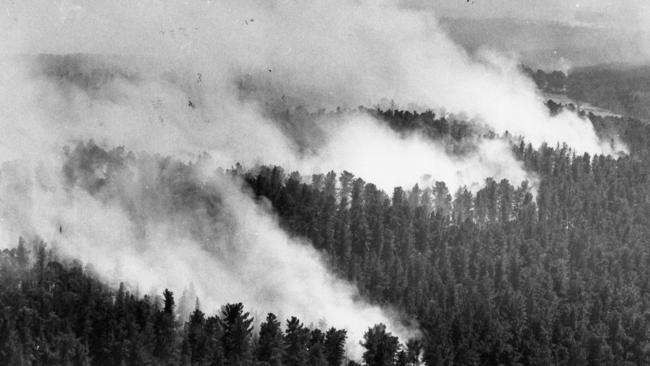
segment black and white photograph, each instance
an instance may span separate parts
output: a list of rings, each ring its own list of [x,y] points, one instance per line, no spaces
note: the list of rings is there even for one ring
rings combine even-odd
[[[0,366],[619,366],[650,365],[650,0],[0,0]]]

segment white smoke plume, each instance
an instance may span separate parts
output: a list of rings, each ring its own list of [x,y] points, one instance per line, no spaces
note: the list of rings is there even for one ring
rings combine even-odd
[[[89,149],[81,153],[74,151],[69,153],[66,177],[60,177],[61,173],[44,170],[31,171],[18,164],[5,164],[1,170],[0,190],[5,198],[0,214],[3,224],[2,239],[5,243],[14,241],[20,235],[36,232],[49,239],[59,254],[76,258],[91,265],[96,272],[115,285],[124,280],[144,290],[170,288],[179,291],[192,284],[204,310],[214,312],[227,302],[243,302],[263,317],[263,311],[272,311],[283,317],[294,315],[309,324],[325,324],[347,329],[349,334],[348,351],[352,357],[360,358],[359,341],[369,324],[387,323],[391,330],[404,339],[418,334],[392,319],[386,310],[370,305],[358,298],[356,289],[329,272],[317,252],[308,245],[290,237],[280,229],[274,217],[247,197],[228,177],[212,174],[204,179],[200,168],[154,158],[131,160],[125,154],[106,157]]]
[[[91,139],[105,147],[125,146],[129,149],[192,159],[206,151],[217,161],[205,163],[206,170],[240,161],[248,164],[275,163],[307,173],[350,170],[388,189],[395,185],[412,185],[428,173],[454,187],[483,180],[486,176],[502,176],[518,182],[527,178],[502,141],[483,141],[478,151],[494,150],[487,159],[476,153],[462,159],[448,154],[442,147],[418,135],[402,137],[365,114],[352,114],[340,120],[325,121],[324,136],[313,153],[299,154],[296,143],[274,124],[256,112],[256,107],[233,97],[219,103],[209,103],[210,90],[194,90],[136,67],[132,73],[122,72],[107,81],[98,76],[83,85],[85,74],[93,75],[92,67],[75,78],[76,68],[59,78],[42,70],[57,65],[30,58],[18,58],[31,67],[17,68],[15,60],[6,62],[2,76],[2,152],[3,161],[8,161],[0,177],[0,189],[6,199],[2,202],[2,245],[10,245],[18,235],[41,235],[62,253],[88,263],[107,280],[129,282],[144,290],[168,288],[180,290],[192,283],[203,307],[210,312],[227,301],[241,301],[259,311],[270,311],[286,315],[295,315],[309,323],[322,322],[349,329],[349,350],[356,359],[361,354],[358,342],[367,326],[383,321],[403,339],[417,335],[417,331],[401,326],[388,311],[360,301],[354,288],[332,275],[312,248],[285,235],[267,211],[256,207],[253,201],[229,182],[211,180],[205,184],[220,193],[221,221],[212,222],[202,211],[176,215],[173,210],[162,210],[163,203],[140,199],[141,191],[152,190],[160,200],[169,200],[168,193],[153,184],[159,173],[154,169],[134,169],[140,180],[124,185],[117,195],[95,195],[71,186],[61,176],[63,147]],[[101,178],[109,173],[102,165],[93,171]],[[196,230],[212,234],[197,239]],[[76,56],[63,66],[76,63],[81,56]],[[194,101],[195,108],[188,107],[188,98]],[[136,207],[136,215],[124,207]]]
[[[339,0],[319,2],[245,0],[237,2],[199,0],[178,2],[141,1],[136,4],[127,1],[61,2],[38,0],[8,5],[7,11],[13,18],[7,19],[8,39],[19,39],[5,48],[7,52],[32,53],[38,52],[149,55],[172,66],[182,65],[203,75],[204,82],[220,86],[221,90],[227,92],[226,84],[239,73],[266,74],[265,79],[291,94],[305,97],[318,106],[368,104],[387,97],[402,105],[412,103],[445,109],[481,119],[500,133],[507,130],[513,135],[521,135],[534,144],[564,142],[581,152],[613,152],[613,147],[599,141],[589,123],[569,113],[550,119],[531,82],[517,72],[515,61],[485,52],[479,60],[473,60],[441,32],[432,14],[401,7],[397,1],[361,1]]]
[[[416,104],[464,114],[499,132],[520,135],[534,144],[565,141],[578,151],[610,153],[619,148],[600,141],[589,123],[569,113],[551,119],[531,83],[516,72],[515,62],[487,54],[480,60],[473,60],[439,31],[435,20],[423,13],[398,7],[397,2],[337,0],[324,2],[282,1],[99,1],[88,2],[35,0],[8,4],[0,17],[4,37],[0,44],[6,57],[0,68],[0,160],[5,163],[0,179],[3,246],[11,244],[19,234],[39,234],[69,255],[91,263],[102,275],[137,282],[142,289],[169,287],[179,290],[192,282],[205,307],[214,307],[226,301],[241,301],[257,309],[298,316],[306,322],[324,321],[350,330],[352,353],[359,356],[358,341],[367,326],[384,321],[403,339],[413,334],[392,320],[388,312],[358,300],[354,289],[331,275],[313,250],[280,231],[275,220],[229,182],[211,180],[204,182],[221,196],[221,220],[212,223],[201,211],[164,217],[155,214],[158,207],[139,207],[135,216],[124,200],[137,207],[151,201],[137,199],[143,184],[126,185],[119,195],[95,195],[67,185],[61,176],[62,147],[91,139],[105,147],[125,146],[128,150],[192,159],[207,151],[215,160],[214,165],[276,163],[305,174],[346,169],[389,190],[394,185],[411,186],[427,174],[454,187],[477,184],[490,175],[517,183],[529,178],[501,140],[479,142],[474,152],[460,158],[446,153],[444,148],[418,135],[400,136],[366,115],[354,114],[324,127],[322,141],[305,154],[292,137],[263,115],[265,99],[241,100],[236,82],[248,74],[257,84],[313,108],[324,107],[370,105],[386,97],[401,105]],[[61,75],[47,59],[24,56],[42,53],[63,54],[84,53],[53,64],[77,65]],[[158,172],[137,169],[143,181],[154,180]],[[212,226],[209,238],[195,233]]]

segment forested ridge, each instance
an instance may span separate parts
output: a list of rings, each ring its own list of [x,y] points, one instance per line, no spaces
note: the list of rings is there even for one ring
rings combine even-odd
[[[591,115],[599,131],[614,130],[630,145],[631,153],[623,157],[576,155],[566,146],[534,148],[524,143],[512,148],[528,169],[539,175],[539,184],[534,191],[526,184],[519,186],[487,178],[484,187],[475,193],[463,188],[451,193],[442,181],[431,187],[396,188],[388,194],[348,172],[314,176],[308,184],[296,174],[285,174],[280,167],[267,167],[247,175],[247,181],[257,196],[270,200],[289,231],[308,238],[319,249],[325,252],[339,273],[355,283],[364,295],[381,304],[391,304],[416,317],[424,330],[424,360],[431,365],[457,364],[594,365],[649,364],[650,360],[648,297],[650,256],[647,239],[650,234],[650,188],[648,181],[650,127],[638,120],[622,118],[602,118]],[[411,118],[402,120],[403,124],[419,123],[418,116],[410,113]]]
[[[306,177],[272,166],[250,169],[234,168],[225,173],[241,177],[257,200],[271,202],[284,228],[295,236],[307,238],[324,256],[339,275],[356,284],[362,295],[375,303],[391,305],[418,322],[423,332],[421,341],[397,340],[381,325],[368,324],[362,363],[369,365],[403,365],[415,363],[420,356],[427,365],[650,365],[649,313],[650,267],[650,186],[647,182],[650,164],[650,127],[636,119],[589,116],[599,132],[616,133],[630,146],[630,154],[619,157],[576,154],[566,145],[534,147],[523,142],[511,147],[526,168],[537,175],[539,180],[518,185],[486,178],[484,187],[474,193],[466,188],[450,191],[442,181],[430,187],[403,187],[388,193],[346,171]],[[175,316],[173,292],[165,291],[162,299],[138,296],[123,288],[111,290],[81,268],[81,264],[62,261],[38,242],[30,245],[22,241],[16,249],[5,250],[0,258],[0,307],[0,364],[136,365],[157,364],[208,365],[341,365],[345,330],[309,328],[293,317],[284,324],[271,314],[256,330],[242,304],[225,304],[220,314],[207,315],[198,307],[187,320]],[[454,132],[458,141],[475,132],[428,115],[401,111],[373,111],[374,116],[387,121],[396,131],[419,130],[434,139]],[[123,150],[104,152],[94,144],[80,145],[73,153],[118,164],[128,157]],[[205,188],[182,186],[197,199],[208,199],[213,193]],[[88,184],[90,190],[98,183],[95,179]]]

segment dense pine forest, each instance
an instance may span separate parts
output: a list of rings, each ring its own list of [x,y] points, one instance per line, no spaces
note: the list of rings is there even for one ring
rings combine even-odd
[[[507,181],[485,180],[485,186],[475,194],[463,188],[451,193],[442,181],[431,187],[395,188],[394,192],[383,192],[349,172],[314,176],[308,184],[296,174],[285,174],[280,167],[268,167],[247,175],[247,181],[257,196],[272,201],[287,230],[310,239],[315,246],[325,252],[338,273],[357,284],[364,295],[381,304],[391,304],[416,317],[424,330],[424,361],[429,365],[551,365],[637,365],[650,363],[649,318],[650,253],[646,241],[650,234],[649,145],[650,127],[634,119],[589,116],[600,131],[614,131],[630,144],[631,154],[622,157],[575,155],[567,146],[533,148],[525,143],[512,147],[525,166],[539,176],[538,187],[512,185]],[[389,112],[383,115],[392,120],[391,125],[418,126],[424,119],[415,113]]]
[[[334,0],[11,1],[2,2],[0,50],[0,366],[650,366],[650,0],[534,1]]]
[[[381,324],[370,324],[362,344],[365,353],[360,361],[366,365],[529,365],[640,365],[650,363],[650,190],[650,127],[636,119],[588,116],[601,135],[617,135],[630,147],[630,153],[619,157],[576,155],[567,145],[533,147],[522,141],[511,146],[517,157],[539,180],[514,186],[506,180],[485,179],[483,189],[473,192],[465,188],[452,191],[441,181],[430,187],[399,187],[388,193],[346,171],[304,177],[276,166],[262,166],[248,170],[238,167],[225,172],[245,182],[245,188],[261,201],[270,201],[286,231],[310,241],[339,275],[357,285],[362,296],[377,304],[390,305],[418,322],[423,334],[420,340],[398,340]],[[27,243],[21,239],[17,247],[0,255],[0,365],[329,365],[356,364],[345,357],[346,329],[319,329],[292,317],[284,322],[271,313],[256,327],[242,304],[225,304],[218,314],[205,314],[199,305],[187,320],[179,317],[172,288],[159,297],[141,296],[124,288],[110,289],[77,263],[64,261],[39,242]],[[430,113],[366,110],[398,131],[420,131],[434,140],[448,137],[458,142],[475,133],[467,124],[446,121]],[[93,144],[80,145],[71,154],[119,165],[132,157],[121,149],[106,152]],[[185,181],[178,189],[196,199],[210,199],[211,191],[197,184],[188,187]]]
[[[17,248],[0,252],[0,304],[3,310],[0,319],[0,365],[26,365],[316,365],[325,366],[342,364],[345,356],[346,331],[342,329],[320,329],[307,326],[294,316],[283,322],[270,312],[255,332],[252,324],[254,320],[241,303],[224,305],[219,314],[208,316],[197,306],[188,319],[179,319],[176,311],[174,294],[168,290],[163,291],[162,298],[141,297],[128,291],[122,283],[117,291],[110,289],[87,273],[78,262],[66,263],[57,260],[41,241],[29,245],[21,238]],[[364,343],[368,364],[377,364],[374,359],[399,357],[404,363],[419,354],[416,342],[404,347],[380,324],[368,330]]]

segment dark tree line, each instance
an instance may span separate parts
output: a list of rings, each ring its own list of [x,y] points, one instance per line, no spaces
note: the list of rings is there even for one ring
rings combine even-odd
[[[563,93],[566,91],[568,80],[568,76],[564,72],[557,70],[546,72],[544,70],[538,69],[535,71],[525,65],[521,65],[520,68],[522,72],[533,80],[538,88],[543,91],[557,93]]]
[[[346,360],[347,330],[332,328],[324,330],[309,327],[293,316],[284,324],[270,312],[257,331],[253,328],[253,319],[240,303],[224,305],[219,314],[208,316],[197,307],[185,321],[177,316],[173,292],[165,289],[162,298],[141,297],[129,291],[122,284],[118,290],[112,290],[87,273],[79,263],[62,263],[41,242],[29,246],[22,238],[15,249],[0,251],[0,365],[20,366],[25,365],[190,365],[194,366],[233,365],[341,366]],[[399,345],[397,338],[388,333],[382,324],[369,329],[366,335],[367,365],[391,365],[400,357],[407,361],[402,355],[412,355],[415,349],[412,341],[406,348]],[[388,349],[377,349],[387,342],[396,347]],[[385,359],[375,360],[379,351]]]
[[[568,78],[566,91],[568,96],[573,99],[588,102],[624,115],[649,120],[650,116],[650,65],[618,65],[614,64],[579,68],[572,70]]]
[[[540,91],[563,94],[572,99],[581,102],[586,102],[624,115],[647,120],[650,118],[650,66],[645,65],[606,64],[584,67],[573,68],[568,75],[561,71],[554,71],[546,72],[539,69],[535,71],[524,65],[520,67],[521,71],[533,80]]]
[[[299,106],[294,108],[285,108],[277,112],[268,113],[268,117],[274,120],[277,125],[282,128],[287,135],[291,137],[302,152],[313,153],[313,149],[320,139],[325,138],[327,132],[323,130],[323,125],[327,126],[329,124],[320,122],[347,118],[357,115],[368,115],[384,123],[394,131],[400,134],[405,135],[415,132],[427,137],[441,142],[449,152],[461,154],[471,150],[476,146],[471,142],[467,143],[466,138],[484,137],[494,137],[495,133],[478,121],[468,121],[466,116],[447,113],[436,113],[430,110],[423,111],[394,109],[370,108],[359,106],[353,109],[341,108],[334,110],[321,109],[316,111],[310,111],[303,107]]]

